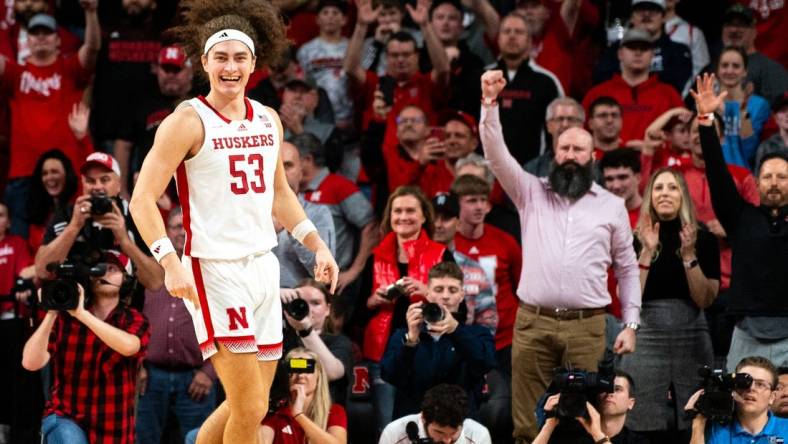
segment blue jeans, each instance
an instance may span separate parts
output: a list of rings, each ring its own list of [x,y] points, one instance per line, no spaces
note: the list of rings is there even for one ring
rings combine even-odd
[[[71,419],[53,414],[50,414],[43,419],[42,424],[42,434],[46,444],[88,444],[88,440],[84,431]]]
[[[184,440],[184,444],[196,444],[196,440],[198,432],[199,432],[199,428],[195,428],[195,429],[189,431],[186,435],[186,436]]]
[[[375,416],[378,436],[387,425],[392,422],[393,411],[396,394],[396,388],[382,379],[381,372],[381,368],[379,362],[369,362],[368,366],[373,406],[373,411]]]
[[[211,391],[199,402],[192,400],[188,393],[188,389],[192,381],[195,371],[191,370],[183,371],[168,371],[148,364],[146,368],[148,376],[145,394],[139,397],[137,406],[136,429],[136,442],[143,444],[159,442],[166,424],[169,410],[172,409],[179,422],[181,437],[185,438],[187,432],[200,426],[215,408],[216,404],[216,384],[212,386]]]
[[[9,210],[11,217],[11,228],[10,233],[27,238],[28,234],[27,209],[27,202],[31,180],[28,176],[23,178],[16,178],[9,180],[6,186],[4,194],[4,200]]]

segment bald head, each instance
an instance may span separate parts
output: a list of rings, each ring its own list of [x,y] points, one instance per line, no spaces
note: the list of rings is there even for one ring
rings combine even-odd
[[[299,189],[299,185],[302,175],[302,170],[300,156],[298,149],[291,143],[286,141],[281,144],[281,156],[288,184],[295,193],[298,193]]]
[[[556,147],[555,156],[555,162],[560,165],[567,161],[573,161],[581,165],[585,165],[592,160],[593,142],[593,138],[591,134],[583,128],[573,127],[566,130],[560,134]]]

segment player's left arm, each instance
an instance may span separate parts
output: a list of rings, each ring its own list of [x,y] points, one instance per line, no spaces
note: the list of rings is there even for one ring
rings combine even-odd
[[[272,213],[282,226],[306,247],[315,253],[315,266],[314,275],[315,279],[330,285],[330,291],[333,295],[336,288],[339,270],[338,266],[328,247],[320,237],[314,225],[308,220],[304,211],[294,192],[288,185],[280,152],[274,174],[274,193]],[[280,145],[283,141],[283,127],[275,111],[271,110],[276,119],[279,130]]]

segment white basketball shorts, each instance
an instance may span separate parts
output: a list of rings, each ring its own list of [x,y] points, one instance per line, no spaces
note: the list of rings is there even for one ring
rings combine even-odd
[[[255,353],[260,361],[278,360],[282,354],[282,310],[279,295],[279,261],[273,253],[269,252],[235,260],[222,260],[202,259],[183,256],[182,263],[193,274],[201,306],[197,310],[189,301],[183,300],[191,315],[203,358],[207,359],[217,352],[217,341],[234,353]]]

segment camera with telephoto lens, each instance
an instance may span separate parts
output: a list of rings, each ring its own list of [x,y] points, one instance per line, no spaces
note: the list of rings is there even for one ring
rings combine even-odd
[[[444,319],[444,313],[440,305],[433,303],[429,302],[425,302],[422,306],[422,313],[424,321],[429,324],[436,323]]]
[[[598,372],[590,372],[580,369],[562,368],[556,370],[553,381],[554,386],[560,394],[560,398],[554,413],[558,418],[571,418],[584,417],[588,415],[586,402],[594,403],[599,393],[611,393],[614,389],[615,373],[612,364],[604,361],[599,364]]]
[[[78,283],[84,288],[89,288],[90,277],[102,277],[106,272],[106,265],[102,264],[91,266],[78,262],[72,262],[68,261],[63,263],[51,263],[46,266],[47,271],[54,273],[56,277],[54,280],[46,281],[42,284],[41,302],[40,307],[45,310],[58,310],[60,311],[76,309],[79,301],[79,294]]]
[[[752,377],[746,373],[727,373],[722,369],[715,369],[705,366],[699,369],[698,373],[703,379],[702,387],[704,392],[698,399],[695,405],[695,409],[710,421],[725,424],[732,422],[735,407],[735,403],[732,394],[733,390],[747,390],[753,385]]]
[[[283,308],[287,313],[292,318],[297,321],[301,321],[307,317],[310,311],[309,307],[306,301],[300,298],[297,298],[287,303],[283,304]]]
[[[91,215],[100,216],[112,212],[113,208],[112,199],[105,194],[107,193],[97,193],[92,195],[89,199],[91,206]]]
[[[386,287],[384,299],[385,298],[390,301],[394,300],[401,296],[407,296],[407,292],[404,285],[404,279],[401,278],[394,283]]]

